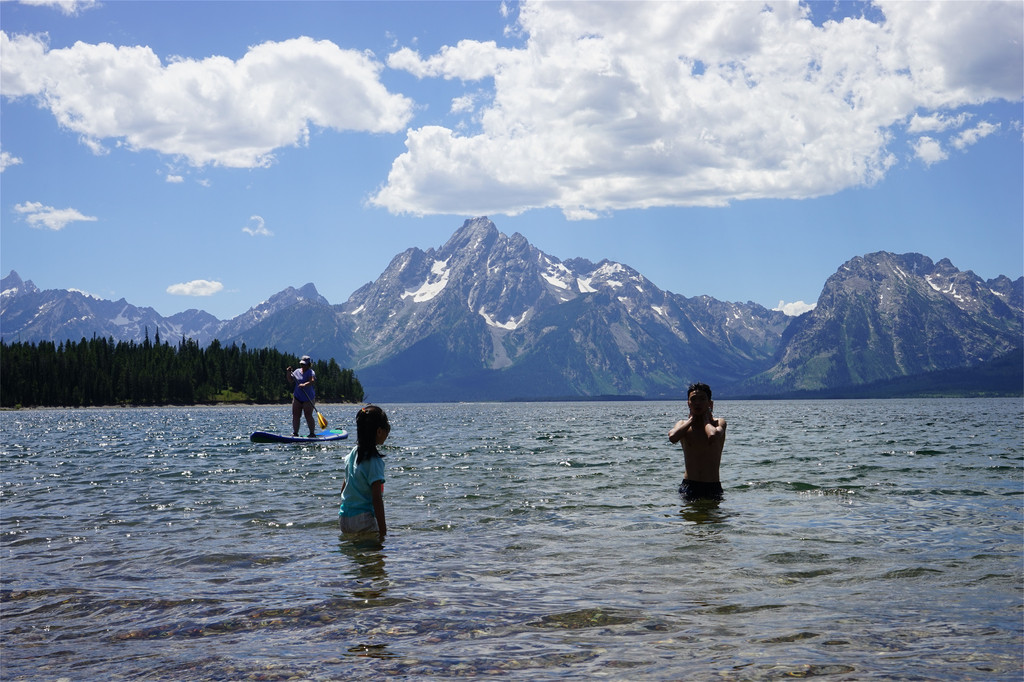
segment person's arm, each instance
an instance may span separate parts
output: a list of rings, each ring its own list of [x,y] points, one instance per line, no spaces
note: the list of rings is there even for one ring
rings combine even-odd
[[[383,496],[383,481],[375,481],[371,486],[371,490],[372,502],[374,510],[374,514],[376,519],[380,538],[383,539],[387,532]]]
[[[674,444],[678,442],[682,437],[685,431],[691,424],[693,419],[691,417],[685,420],[679,420],[669,432],[668,437],[670,442]]]
[[[294,369],[289,365],[286,369],[287,375],[287,380],[290,386],[294,386],[295,382],[295,378],[293,373]]]
[[[708,412],[708,419],[705,424],[704,430],[710,442],[719,438],[724,440],[725,434],[726,423],[724,419],[714,419]]]

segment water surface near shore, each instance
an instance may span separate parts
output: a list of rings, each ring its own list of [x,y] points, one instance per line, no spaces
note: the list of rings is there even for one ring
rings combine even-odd
[[[394,427],[387,445],[385,498],[391,532],[383,547],[342,541],[335,527],[343,457],[352,445],[252,445],[250,431],[291,429],[288,406],[17,411],[0,413],[2,679],[316,679],[493,675],[520,678],[751,679],[817,675],[839,679],[1020,679],[1022,672],[1024,455],[1020,399],[797,402],[716,401],[716,414],[730,421],[722,470],[725,501],[684,505],[676,491],[682,472],[681,452],[666,441],[667,429],[686,412],[684,402],[413,404],[385,405]],[[324,406],[330,424],[355,431],[353,405]]]

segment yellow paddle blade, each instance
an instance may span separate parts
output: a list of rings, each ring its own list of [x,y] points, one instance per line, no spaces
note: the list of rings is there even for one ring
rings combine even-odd
[[[326,420],[321,413],[317,412],[317,420],[319,425],[321,429],[326,429],[328,424]]]

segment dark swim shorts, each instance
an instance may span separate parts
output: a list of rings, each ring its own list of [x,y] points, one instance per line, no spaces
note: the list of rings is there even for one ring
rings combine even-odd
[[[687,501],[700,499],[717,500],[723,499],[724,492],[720,482],[705,482],[683,479],[678,491]]]

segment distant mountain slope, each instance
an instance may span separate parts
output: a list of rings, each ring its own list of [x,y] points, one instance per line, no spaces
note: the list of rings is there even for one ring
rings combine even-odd
[[[812,391],[802,390],[778,393],[743,395],[748,398],[829,399],[875,399],[954,396],[960,398],[987,397],[1018,397],[1024,394],[1024,348],[1017,348],[1004,355],[970,366],[921,373],[855,385],[840,386]]]
[[[344,367],[352,367],[348,343],[351,332],[351,323],[338,314],[336,308],[318,296],[295,301],[269,314],[262,316],[250,326],[242,328],[232,335],[226,325],[222,337],[225,344],[245,344],[250,348],[272,347],[298,354],[308,354],[321,359],[333,358]]]
[[[309,304],[316,306],[330,306],[329,302],[320,294],[311,282],[298,289],[290,287],[251,308],[244,313],[222,324],[219,334],[222,342],[232,340],[276,314],[298,305]]]
[[[165,341],[176,341],[183,337],[191,338],[204,345],[213,340],[221,326],[221,322],[208,313],[198,310],[190,310],[165,318],[151,308],[139,308],[122,299],[114,302],[100,299],[75,291],[53,290],[40,291],[31,281],[23,282],[14,271],[0,281],[0,330],[5,341],[77,341],[95,336],[142,342],[147,332],[154,338],[158,332]]]
[[[678,395],[680,383],[699,378],[715,381],[735,381],[769,365],[789,318],[754,304],[728,304],[706,297],[692,299],[662,291],[630,267],[606,260],[596,264],[580,259],[562,262],[536,249],[521,235],[504,236],[486,217],[467,221],[439,250],[409,249],[395,258],[378,280],[358,290],[340,309],[354,321],[350,350],[363,383],[388,399],[428,400],[614,395]]]
[[[690,298],[661,290],[630,266],[608,260],[596,264],[580,258],[561,261],[540,251],[519,234],[503,235],[487,217],[467,220],[440,249],[409,249],[397,255],[378,279],[358,289],[344,304],[332,305],[311,284],[285,290],[227,322],[195,309],[167,318],[123,301],[104,301],[73,291],[42,291],[13,272],[0,282],[0,326],[5,342],[76,339],[97,335],[141,341],[147,330],[170,342],[186,335],[206,345],[212,339],[328,358],[357,370],[369,401],[495,400],[617,396],[678,398],[689,381],[702,380],[715,386],[717,395],[776,395],[852,389],[910,376],[962,380],[963,374],[930,374],[979,365],[1000,386],[991,369],[1014,366],[991,361],[1021,347],[1024,334],[1024,278],[984,280],[941,259],[937,264],[921,254],[874,253],[848,260],[825,284],[815,309],[795,319],[753,303],[730,303],[703,296]]]
[[[158,332],[163,340],[170,342],[190,338],[205,346],[215,338],[228,342],[269,317],[304,302],[325,306],[330,305],[317,291],[313,284],[308,284],[297,290],[290,287],[232,320],[224,322],[201,310],[190,310],[167,317],[160,316],[153,308],[138,308],[123,299],[113,302],[86,295],[74,290],[40,290],[30,281],[22,281],[18,274],[13,271],[0,281],[0,331],[5,341],[75,341],[96,336],[142,342],[147,332],[154,338]]]
[[[1003,355],[1022,344],[1024,309],[1024,277],[1013,282],[1004,276],[985,282],[970,271],[960,272],[946,258],[936,263],[919,254],[895,254],[880,252],[849,260],[826,283],[815,309],[796,319],[787,331],[779,363],[743,385],[743,390],[756,392],[760,389],[780,391],[829,389],[972,365]]]

